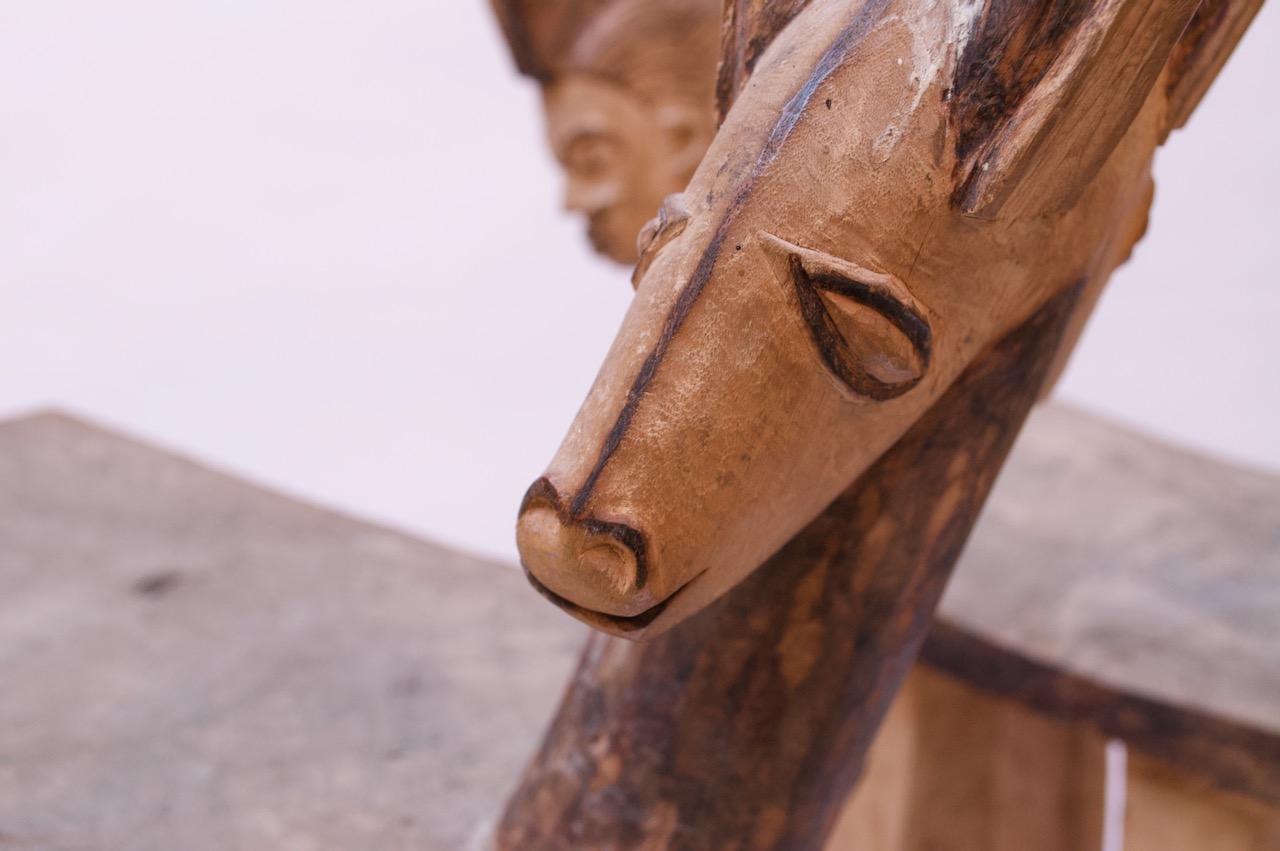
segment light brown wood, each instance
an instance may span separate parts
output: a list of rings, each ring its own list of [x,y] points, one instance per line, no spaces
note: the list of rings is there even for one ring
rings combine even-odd
[[[566,175],[565,207],[586,217],[589,237],[598,250],[621,263],[635,263],[637,235],[668,195],[684,189],[714,135],[713,89],[719,42],[720,0],[594,0],[573,4],[560,0],[493,0],[519,67],[538,80],[543,91],[549,142]],[[538,59],[520,59],[533,53]]]
[[[746,84],[760,59],[778,33],[809,4],[810,0],[725,0],[721,54],[716,90],[716,106],[719,120],[723,121],[733,102]]]
[[[928,757],[920,752],[919,728],[929,720],[920,715],[919,691],[922,678],[918,665],[906,678],[886,716],[868,753],[862,775],[845,806],[826,846],[826,851],[907,851],[906,841],[913,818],[927,817],[915,810],[916,801],[913,796],[915,775]]]
[[[639,842],[649,851],[697,848],[710,841],[768,851],[821,851],[855,781],[881,719],[918,649],[938,597],[1016,432],[1033,401],[1073,307],[1070,292],[1055,299],[978,359],[915,426],[827,511],[738,587],[683,625],[641,643],[601,637],[592,641],[547,736],[500,821],[496,847],[504,851],[558,851],[563,848],[628,848]]]
[[[574,846],[673,849],[712,835],[731,847],[809,851],[828,840],[836,801],[848,790],[1013,435],[1067,352],[1106,280],[1145,229],[1153,152],[1166,133],[1173,82],[1166,66],[1198,4],[1193,0],[1110,0],[1064,4],[926,3],[915,0],[815,0],[763,36],[769,47],[721,80],[737,97],[685,194],[668,200],[641,238],[637,299],[564,445],[521,504],[517,541],[529,579],[547,598],[604,632],[654,641],[634,650],[599,640],[587,654],[542,748],[502,818],[496,847],[523,851]],[[1002,779],[989,780],[1003,825],[963,798],[952,809],[971,818],[955,838],[1007,848],[1056,836],[1070,847],[1100,821],[1060,748],[1044,746],[1066,785],[1019,802]],[[1002,748],[1032,754],[1059,729],[1041,719]],[[727,3],[726,48],[757,51],[738,36],[738,3]],[[734,802],[707,810],[706,790],[731,788]],[[1085,760],[1090,792],[1100,789],[1096,761]],[[980,759],[960,750],[954,761],[972,771]],[[752,695],[747,705],[725,699],[736,691]],[[760,653],[772,664],[741,665]]]
[[[1173,130],[1185,125],[1215,79],[1262,5],[1262,0],[1202,0],[1195,16],[1180,41],[1176,52],[1170,63],[1168,129]]]
[[[1129,755],[1124,851],[1275,851],[1280,848],[1280,806],[1268,806],[1245,797],[1216,790],[1201,777],[1140,755]]]
[[[534,582],[596,627],[636,637],[667,630],[733,587],[809,522],[930,408],[977,355],[1055,295],[1082,284],[1092,298],[1140,233],[1150,195],[1150,160],[1164,129],[1167,88],[1156,82],[1195,6],[1190,0],[1109,0],[1096,4],[984,6],[911,0],[814,0],[765,49],[685,194],[667,203],[639,264],[640,290],[599,378],[546,474],[526,495],[519,531],[522,558]]]
[[[538,602],[516,571],[288,499],[63,416],[0,424],[0,645],[0,754],[0,831],[15,848],[191,849],[320,847],[472,851],[536,743],[586,630]],[[1259,686],[1277,673],[1258,627],[1275,625],[1248,612],[1266,612],[1280,563],[1265,508],[1280,504],[1280,480],[1175,450],[1080,413],[1049,405],[1032,416],[960,564],[940,620],[957,619],[956,592],[1014,584],[992,610],[992,637],[1010,614],[1021,617],[996,645],[985,640],[951,649],[973,655],[966,682],[988,689],[1004,655],[1076,652],[1043,657],[1102,682],[1075,717],[1099,730],[1099,720],[1132,714],[1124,684],[1156,669],[1161,726],[1145,725],[1147,751],[1174,756],[1198,717],[1177,704],[1179,681],[1204,683],[1201,709],[1235,713],[1268,693]],[[903,713],[894,707],[868,760],[879,791],[875,824],[902,827],[903,782],[915,768],[901,737]],[[1141,618],[1082,621],[1073,602],[1126,588],[1126,598],[1149,604]],[[1015,700],[1052,719],[1055,701],[1075,699],[1057,671],[1039,697],[1020,690]],[[1196,661],[1195,637],[1218,636],[1258,652],[1219,655],[1221,672]],[[1221,761],[1215,741],[1201,736],[1188,767],[1199,771]],[[1225,575],[1238,599],[1199,592]],[[1080,650],[1109,643],[1127,652],[1096,656]],[[1185,606],[1150,605],[1186,588]],[[1134,505],[1151,507],[1138,523],[1128,511]]]
[[[918,665],[908,677],[869,756],[867,769],[828,846],[828,851],[914,851],[919,848],[934,851],[1089,851],[1100,847],[1105,800],[1105,741],[1095,730],[1043,716],[1014,701],[993,696],[945,675]]]

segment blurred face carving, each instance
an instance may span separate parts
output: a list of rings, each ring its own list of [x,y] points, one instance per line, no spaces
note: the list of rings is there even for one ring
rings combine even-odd
[[[652,104],[616,84],[584,74],[570,74],[546,88],[545,101],[550,145],[566,174],[565,208],[587,217],[589,238],[596,249],[622,264],[636,261],[636,237],[667,195],[679,191],[686,184],[712,135],[711,116],[676,103]]]

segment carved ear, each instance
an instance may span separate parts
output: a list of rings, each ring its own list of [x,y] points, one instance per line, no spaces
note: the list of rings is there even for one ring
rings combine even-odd
[[[982,122],[983,111],[993,97],[1013,97],[1017,104],[993,104],[998,111],[1003,106],[1006,117],[994,126],[982,126],[980,139],[962,150],[961,180],[953,200],[963,213],[991,219],[1003,212],[1054,212],[1070,208],[1112,152],[1145,102],[1200,0],[1098,0],[1094,2],[988,4],[959,62],[952,121],[960,124],[960,136]],[[1019,51],[1009,49],[1020,43],[1026,46]]]
[[[750,77],[758,60],[777,35],[801,12],[808,6],[811,0],[724,0],[721,40],[721,53],[716,86],[717,124],[722,123],[732,104]]]

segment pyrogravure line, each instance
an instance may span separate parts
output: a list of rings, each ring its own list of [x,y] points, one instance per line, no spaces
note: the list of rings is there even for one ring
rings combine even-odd
[[[603,442],[597,461],[570,503],[569,514],[572,519],[580,518],[601,474],[623,439],[645,394],[672,342],[708,283],[729,230],[752,191],[758,177],[773,162],[791,135],[816,91],[845,60],[851,51],[865,36],[888,4],[888,0],[870,0],[840,33],[824,53],[813,72],[789,100],[771,131],[749,178],[730,204],[686,287],[680,293],[666,318],[659,338],[641,366],[618,416]]]

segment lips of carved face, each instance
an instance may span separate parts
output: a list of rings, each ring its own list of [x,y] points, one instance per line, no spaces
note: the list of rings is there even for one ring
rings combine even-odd
[[[557,602],[609,617],[628,618],[641,615],[662,601],[654,598],[647,584],[646,546],[643,535],[628,525],[568,516],[554,487],[545,476],[534,483],[524,497],[517,528],[517,542],[523,565],[534,583]]]

